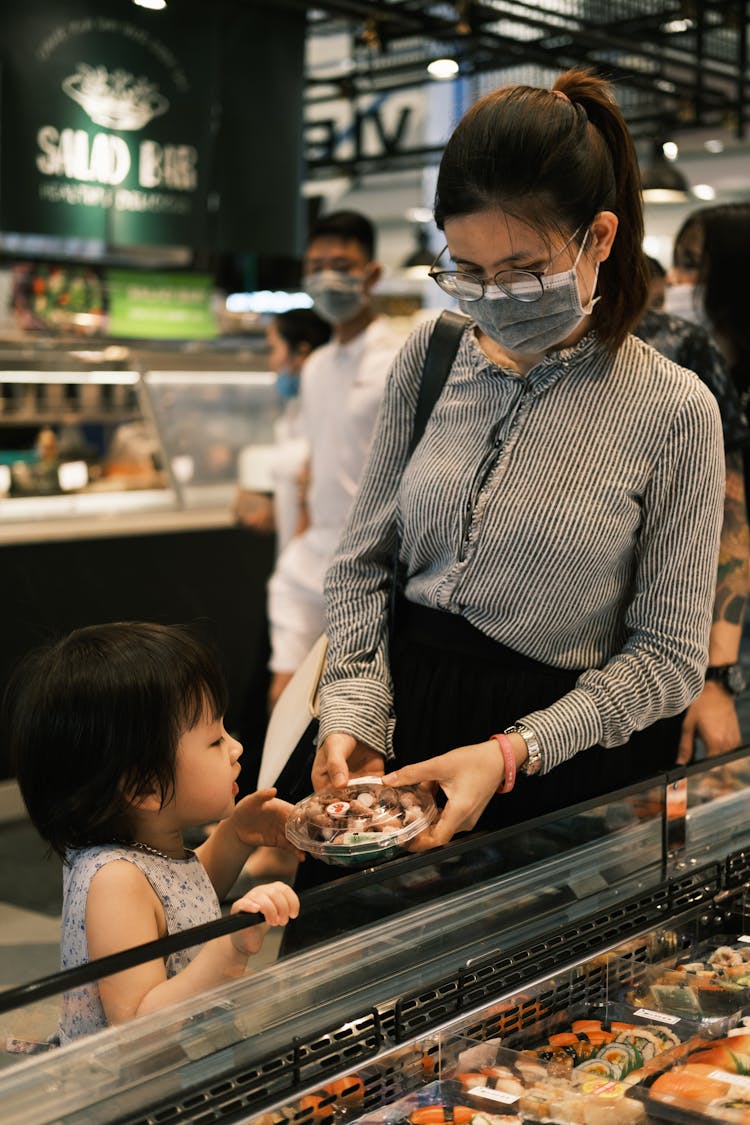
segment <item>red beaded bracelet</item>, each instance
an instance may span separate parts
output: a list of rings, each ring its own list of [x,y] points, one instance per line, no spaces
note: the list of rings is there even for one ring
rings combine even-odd
[[[505,771],[503,784],[495,792],[502,795],[510,793],[513,789],[515,784],[517,771],[516,760],[512,745],[507,735],[503,734],[494,734],[490,737],[497,741],[504,761]]]

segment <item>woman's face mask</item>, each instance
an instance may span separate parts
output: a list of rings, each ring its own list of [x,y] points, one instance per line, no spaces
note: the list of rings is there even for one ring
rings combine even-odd
[[[672,315],[699,325],[705,326],[707,322],[705,311],[703,286],[691,284],[677,284],[667,286],[665,294],[664,311]]]
[[[591,312],[599,298],[594,298],[600,265],[596,262],[594,283],[591,296],[586,306],[582,306],[578,282],[577,269],[589,232],[587,231],[572,267],[559,273],[543,275],[543,292],[538,300],[531,302],[520,301],[509,296],[493,284],[487,286],[485,295],[477,301],[459,301],[459,306],[464,313],[475,321],[481,331],[510,352],[528,354],[542,352],[567,338]]]
[[[277,392],[284,402],[290,400],[297,396],[299,392],[299,375],[289,369],[282,369],[277,373],[276,388]]]
[[[363,309],[367,302],[367,297],[364,286],[364,278],[359,274],[354,274],[333,270],[324,270],[306,276],[303,281],[303,287],[313,301],[315,311],[324,319],[334,325],[349,321]]]

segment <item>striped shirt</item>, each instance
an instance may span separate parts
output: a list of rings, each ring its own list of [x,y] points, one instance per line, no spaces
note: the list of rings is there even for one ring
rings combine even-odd
[[[475,627],[512,649],[557,668],[584,669],[573,689],[549,707],[517,718],[532,727],[539,740],[545,772],[592,745],[621,746],[633,732],[684,709],[701,690],[706,664],[723,508],[724,464],[721,423],[716,401],[696,375],[674,364],[631,335],[613,357],[591,332],[571,348],[550,353],[523,377],[499,368],[484,355],[471,329],[464,332],[454,364],[420,443],[407,465],[407,450],[432,323],[416,328],[394,362],[367,466],[337,554],[326,581],[329,651],[322,685],[319,740],[332,731],[345,731],[390,757],[394,720],[387,642],[393,547],[398,519],[408,600],[465,616]]]

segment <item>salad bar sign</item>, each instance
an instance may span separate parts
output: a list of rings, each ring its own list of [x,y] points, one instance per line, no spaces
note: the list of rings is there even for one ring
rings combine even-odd
[[[2,230],[98,239],[115,246],[150,243],[193,245],[205,210],[205,192],[202,172],[209,134],[206,88],[195,91],[191,75],[198,63],[195,36],[201,37],[194,21],[170,22],[138,17],[138,10],[117,1],[92,5],[79,4],[78,16],[60,21],[58,5],[29,0],[30,19],[15,9],[12,19],[0,16],[4,42],[0,220]]]

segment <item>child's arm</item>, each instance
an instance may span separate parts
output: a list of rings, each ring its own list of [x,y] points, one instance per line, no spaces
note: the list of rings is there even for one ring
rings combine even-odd
[[[259,950],[269,925],[283,925],[298,914],[299,904],[296,894],[286,884],[274,883],[256,888],[233,905],[232,912],[255,912],[264,914],[266,922],[207,943],[188,966],[171,979],[167,979],[165,964],[161,959],[99,980],[99,989],[108,1023],[117,1024],[137,1016],[156,1011],[242,975],[249,955]],[[87,901],[86,928],[89,958],[95,959],[166,935],[166,923],[161,902],[143,873],[128,861],[114,861],[101,868],[91,882]]]
[[[276,789],[270,788],[247,796],[237,803],[232,814],[220,822],[205,842],[196,850],[208,874],[220,900],[224,899],[234,884],[253,847],[264,844],[285,849],[300,858],[304,858],[303,854],[293,847],[286,838],[283,828],[294,806],[275,797]]]

